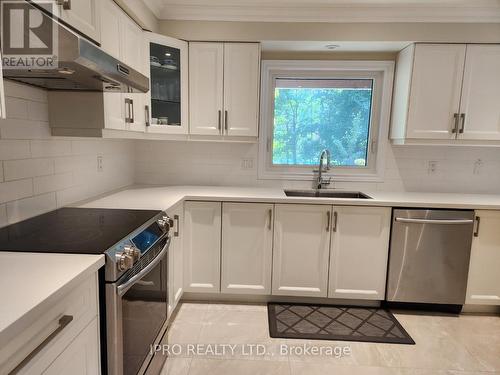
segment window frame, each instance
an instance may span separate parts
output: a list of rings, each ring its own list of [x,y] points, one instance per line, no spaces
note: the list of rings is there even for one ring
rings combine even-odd
[[[390,111],[394,70],[394,61],[341,61],[289,60],[262,60],[261,90],[261,101],[258,173],[258,179],[312,180],[315,175],[313,166],[289,166],[272,164],[272,153],[274,118],[274,99],[275,83],[277,78],[299,78],[338,79],[355,78],[373,79],[372,101],[370,119],[367,166],[347,167],[334,167],[325,176],[332,177],[334,181],[362,181],[379,182],[383,180],[383,176],[385,164],[385,156],[390,118]]]

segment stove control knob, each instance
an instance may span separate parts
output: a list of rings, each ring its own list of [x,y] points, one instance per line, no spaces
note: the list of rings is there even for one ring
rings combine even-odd
[[[157,220],[157,222],[160,227],[164,232],[168,232],[171,226],[172,228],[174,224],[173,220],[166,215],[165,215],[161,217],[163,218]]]
[[[135,262],[140,259],[141,254],[139,250],[133,245],[125,245],[124,248],[123,252],[128,255],[132,257],[133,261],[134,262]]]
[[[116,253],[117,266],[119,271],[125,271],[131,268],[132,268],[133,264],[134,264],[134,260],[132,256],[124,252],[120,253]]]

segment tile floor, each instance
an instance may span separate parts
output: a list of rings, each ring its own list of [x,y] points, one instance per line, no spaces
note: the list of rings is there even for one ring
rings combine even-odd
[[[161,375],[267,375],[321,375],[325,374],[386,375],[403,374],[408,375],[447,374],[460,375],[500,373],[500,316],[475,316],[469,315],[451,316],[398,313],[396,317],[416,342],[416,346],[404,345],[347,342],[315,340],[289,340],[268,338],[267,307],[263,305],[210,304],[183,303],[168,334],[169,349],[177,352],[167,360]],[[308,348],[316,347],[322,350],[335,347],[339,350],[350,347],[351,355],[336,356],[324,352],[320,355],[304,355],[280,352],[282,344],[299,351],[305,344]],[[256,344],[252,354],[249,344]],[[221,344],[226,344],[225,354]],[[264,354],[256,351],[266,349]]]

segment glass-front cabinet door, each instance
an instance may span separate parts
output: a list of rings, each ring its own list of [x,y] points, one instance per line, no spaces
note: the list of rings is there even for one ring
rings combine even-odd
[[[146,47],[149,52],[150,90],[147,96],[148,100],[150,113],[146,131],[151,133],[188,134],[188,46],[187,42],[152,33],[148,33],[146,40]]]

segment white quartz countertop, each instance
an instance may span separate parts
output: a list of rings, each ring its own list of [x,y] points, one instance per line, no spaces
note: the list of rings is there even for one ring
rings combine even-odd
[[[247,202],[303,203],[314,204],[354,205],[403,207],[482,209],[500,209],[500,195],[462,194],[434,193],[362,191],[374,199],[317,198],[295,197],[287,197],[282,188],[233,187],[222,186],[134,186],[91,201],[83,203],[79,207],[108,208],[148,209],[168,210],[183,200],[201,200]]]
[[[35,321],[40,314],[52,306],[55,302],[104,265],[104,255],[56,254],[13,252],[0,252],[0,348]]]

